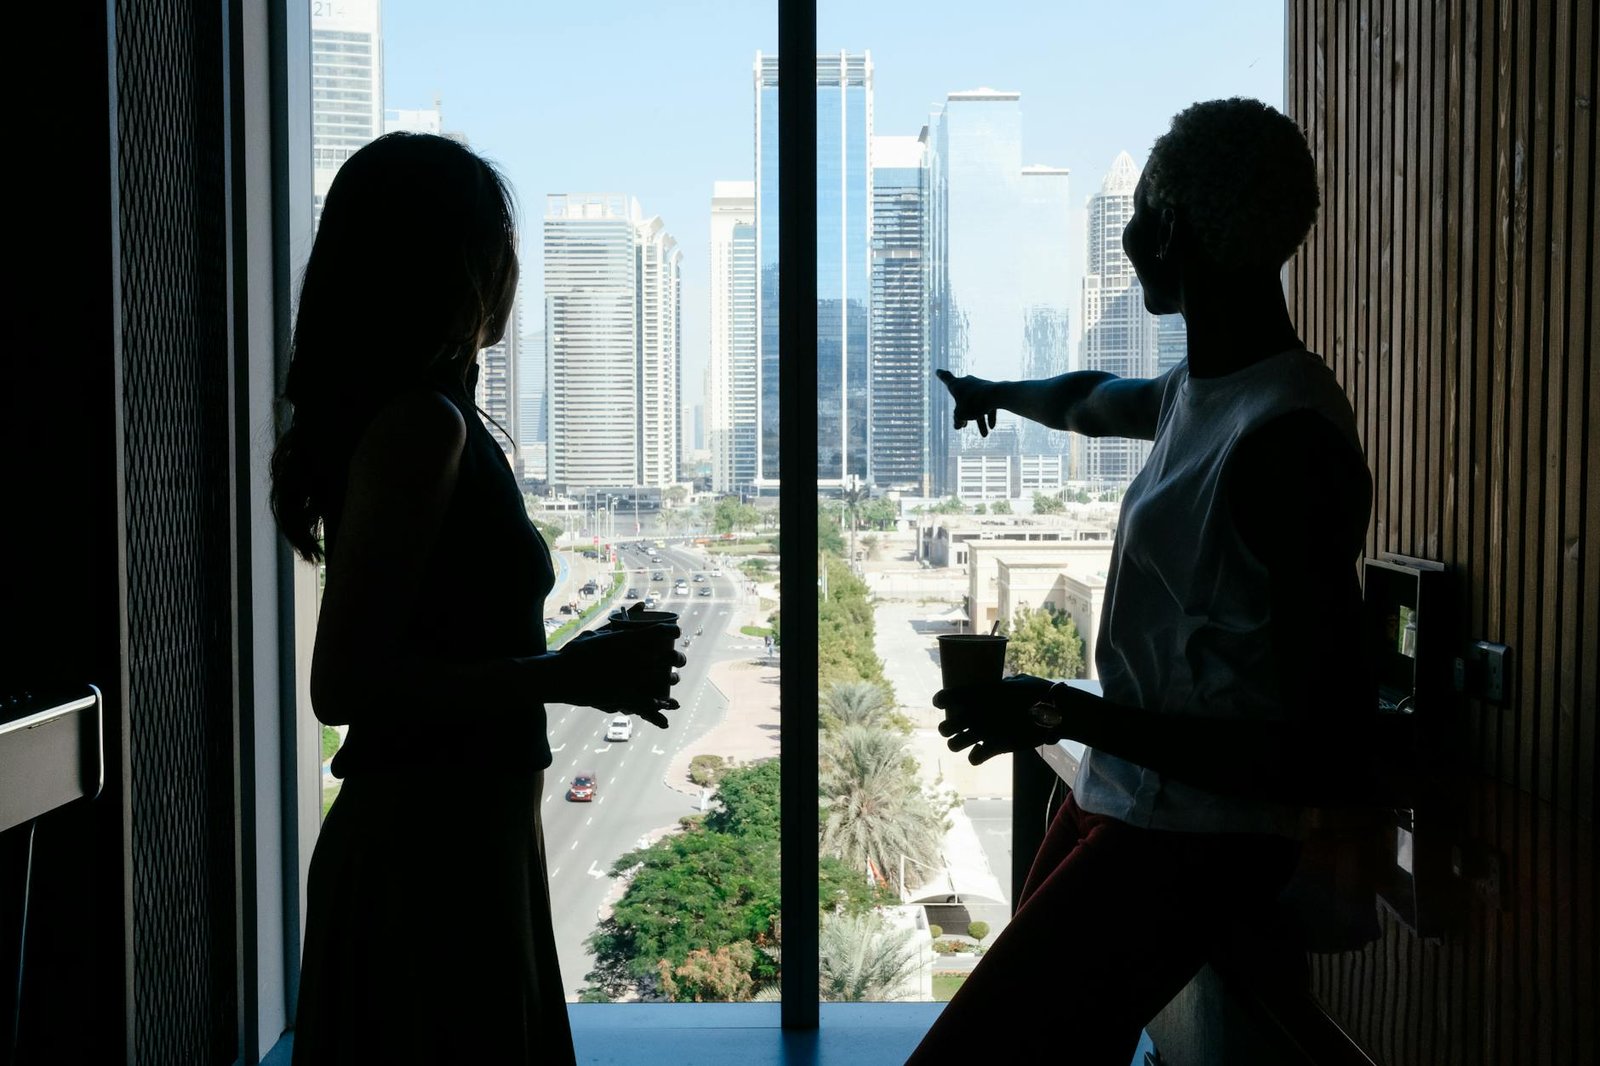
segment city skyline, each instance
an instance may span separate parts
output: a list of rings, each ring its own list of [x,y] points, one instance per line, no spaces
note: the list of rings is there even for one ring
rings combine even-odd
[[[703,381],[710,353],[709,187],[714,180],[753,179],[749,57],[776,44],[776,8],[692,2],[667,9],[642,5],[626,13],[629,31],[695,56],[667,81],[645,66],[619,68],[595,79],[591,51],[581,44],[617,28],[616,10],[582,9],[565,13],[559,27],[517,5],[447,8],[404,0],[387,0],[383,9],[384,79],[389,102],[413,107],[442,95],[454,128],[470,131],[473,145],[503,167],[522,200],[524,303],[540,307],[542,267],[536,234],[544,194],[567,189],[625,188],[644,198],[683,239],[683,381]],[[1045,161],[1072,171],[1084,190],[1097,186],[1105,162],[1126,148],[1139,162],[1172,115],[1193,100],[1239,94],[1282,103],[1282,7],[1266,0],[1218,9],[1172,2],[1120,6],[997,2],[980,18],[930,17],[924,6],[823,4],[819,12],[818,49],[871,50],[878,73],[874,87],[875,132],[915,136],[937,100],[954,88],[1001,84],[1021,91],[1030,135],[1024,165]],[[1077,282],[1083,270],[1083,196],[1077,195],[1069,221],[1070,332],[1081,335]],[[1138,62],[1107,43],[1122,40],[1140,26]]]

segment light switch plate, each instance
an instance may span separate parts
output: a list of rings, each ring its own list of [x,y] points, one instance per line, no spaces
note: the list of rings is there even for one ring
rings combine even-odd
[[[1509,696],[1514,684],[1511,648],[1504,644],[1487,641],[1477,641],[1469,648],[1466,666],[1469,693],[1498,706],[1508,706]]]

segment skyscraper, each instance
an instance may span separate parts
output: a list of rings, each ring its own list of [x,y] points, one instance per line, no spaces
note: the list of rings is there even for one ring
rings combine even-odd
[[[508,456],[516,456],[516,444],[520,441],[519,412],[516,402],[518,352],[521,310],[519,301],[513,303],[510,318],[504,335],[498,342],[482,350],[479,355],[479,372],[475,400],[486,417],[486,426]]]
[[[639,437],[638,452],[639,483],[643,486],[664,487],[679,480],[682,461],[681,410],[681,252],[659,217],[640,217],[636,201],[633,205],[637,287],[636,301],[638,385],[635,399]]]
[[[556,194],[548,197],[544,226],[549,481],[554,489],[567,492],[601,488],[659,488],[676,481],[680,454],[678,401],[681,358],[681,254],[659,218],[644,218],[636,202],[618,194]]]
[[[982,88],[950,93],[930,119],[929,206],[929,315],[931,368],[995,379],[1014,379],[1062,364],[1067,350],[1066,170],[1022,165],[1021,96],[1016,92]],[[955,491],[960,454],[1019,456],[1030,445],[1065,450],[1063,442],[1027,432],[1015,416],[1002,412],[998,426],[985,438],[952,432],[948,392],[935,388],[930,405],[930,451],[934,493]]]
[[[818,162],[818,411],[817,474],[819,485],[836,486],[867,475],[870,194],[869,147],[872,129],[872,66],[869,54],[841,52],[816,57]],[[776,487],[778,476],[778,362],[779,358],[778,287],[778,57],[757,54],[755,65],[757,258],[759,283],[758,318],[759,413],[758,473],[761,486]]]
[[[926,244],[927,199],[926,136],[877,136],[873,137],[869,420],[869,482],[880,488],[894,488],[922,495],[928,494],[928,400],[929,391]]]
[[[315,220],[319,221],[323,202],[335,174],[348,157],[383,132],[384,122],[380,0],[343,0],[339,3],[311,3],[313,209]]]
[[[1069,224],[1071,215],[1068,169],[1031,165],[1022,169],[1021,270],[1023,329],[1023,378],[1035,379],[1053,377],[1069,371],[1071,344],[1069,309],[1071,281],[1068,275]],[[1059,458],[1069,453],[1068,435],[1028,421],[1023,427],[1021,449],[1025,455]]]
[[[1122,231],[1133,212],[1134,192],[1139,174],[1128,152],[1119,153],[1098,192],[1088,200],[1087,267],[1083,283],[1083,369],[1109,372],[1120,377],[1151,377],[1156,373],[1157,319],[1145,310],[1141,285],[1122,247]],[[1085,443],[1084,478],[1094,482],[1124,486],[1135,477],[1150,452],[1150,442],[1116,437],[1092,438]]]
[[[712,457],[712,489],[719,493],[750,492],[756,478],[756,435],[758,418],[756,222],[754,182],[714,182],[711,206],[710,277],[711,322],[707,393],[706,430]]]
[[[523,477],[544,480],[548,475],[546,453],[547,431],[545,333],[543,328],[521,335],[518,340],[517,394],[519,449],[522,455]]]

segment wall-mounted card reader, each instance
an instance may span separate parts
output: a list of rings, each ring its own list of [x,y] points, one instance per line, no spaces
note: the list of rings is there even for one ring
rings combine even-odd
[[[1445,690],[1443,683],[1448,675],[1451,624],[1446,572],[1442,564],[1393,555],[1366,561],[1364,599],[1368,647],[1377,680],[1379,711],[1402,714],[1431,713]]]

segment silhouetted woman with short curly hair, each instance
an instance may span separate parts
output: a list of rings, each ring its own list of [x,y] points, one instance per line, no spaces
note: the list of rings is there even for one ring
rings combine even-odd
[[[1002,408],[1059,430],[1153,441],[1149,459],[1123,496],[1095,652],[1103,697],[1029,675],[936,695],[952,750],[970,749],[973,762],[1071,737],[1088,745],[1076,779],[1030,870],[1011,921],[919,1047],[916,1063],[965,1062],[1002,1044],[1020,1052],[1049,1051],[1053,1061],[1127,1066],[1144,1025],[1192,978],[1234,924],[1270,907],[1296,866],[1309,808],[1348,794],[1361,762],[1375,701],[1354,651],[1361,602],[1356,572],[1370,508],[1370,482],[1349,401],[1322,359],[1305,351],[1288,314],[1279,273],[1314,222],[1318,200],[1315,165],[1297,126],[1257,100],[1230,99],[1196,104],[1178,115],[1151,151],[1122,240],[1151,314],[1184,314],[1189,345],[1185,362],[1154,379],[1123,379],[1091,370],[1030,382],[995,382],[938,372],[954,397],[956,429],[971,421],[985,434]]]
[[[561,1063],[574,1058],[554,940],[540,816],[543,772],[551,763],[544,704],[583,704],[639,714],[663,727],[675,701],[657,698],[683,659],[674,649],[675,627],[584,635],[554,654],[546,650],[543,601],[555,582],[550,552],[526,515],[518,480],[472,405],[478,354],[507,330],[518,274],[511,193],[493,166],[448,137],[396,133],[364,146],[343,165],[328,192],[300,294],[286,394],[294,414],[274,453],[272,502],[281,530],[302,558],[327,562],[310,683],[313,709],[323,724],[350,726],[331,769],[344,783],[323,824],[311,861],[294,1048],[296,1066],[384,1063]]]

